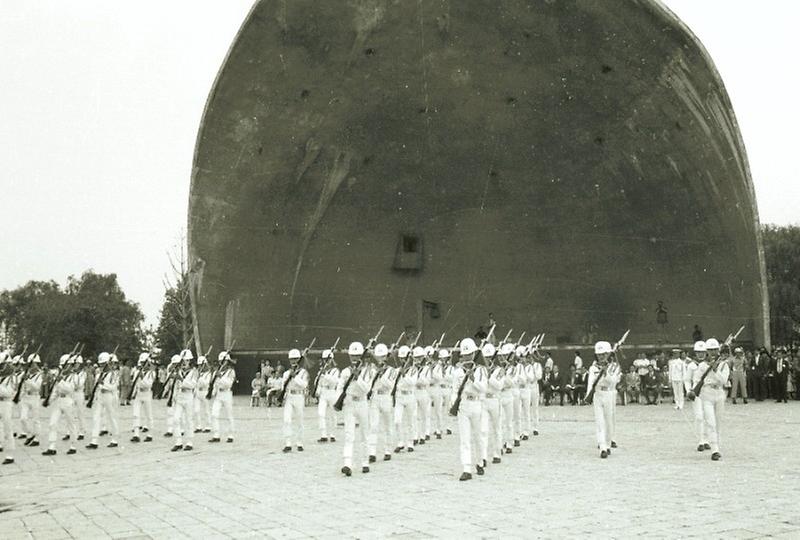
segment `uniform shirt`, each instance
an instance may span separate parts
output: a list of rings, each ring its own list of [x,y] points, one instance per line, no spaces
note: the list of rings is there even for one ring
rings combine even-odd
[[[731,360],[731,367],[732,371],[737,372],[744,372],[745,368],[745,358],[736,356]]]
[[[476,366],[473,371],[472,380],[467,382],[464,387],[462,394],[462,400],[470,396],[475,399],[479,399],[487,392],[488,386],[488,376],[487,369],[483,366]],[[454,376],[454,383],[452,389],[452,401],[454,402],[457,398],[459,389],[467,372],[462,366],[456,368]]]
[[[290,371],[286,371],[283,376],[283,382],[286,386],[286,391],[289,392],[293,391],[298,392],[298,391],[302,392],[307,388],[309,380],[308,372],[303,368],[299,368],[294,374],[291,379],[287,381]]]
[[[431,382],[431,377],[432,369],[427,365],[422,365],[418,372],[417,380],[416,385],[419,390],[427,390]]]
[[[329,390],[334,390],[336,387],[340,378],[340,371],[337,367],[332,367],[324,372],[320,379],[319,383],[324,389]]]
[[[374,395],[380,391],[387,394],[394,388],[394,381],[396,373],[396,369],[389,366],[384,366],[383,371],[378,377],[373,388]]]
[[[596,391],[614,390],[620,379],[621,374],[618,364],[610,363],[607,367],[605,372],[602,377],[598,382],[596,387]],[[595,383],[595,381],[601,373],[602,369],[597,362],[593,362],[588,371],[587,386],[587,395]]]
[[[23,384],[23,395],[34,395],[38,396],[42,386],[43,380],[42,373],[39,371],[29,375],[28,376]]]
[[[224,371],[219,373],[215,383],[216,390],[220,392],[225,391],[229,391],[235,381],[235,372],[233,368],[227,367]]]
[[[400,376],[400,379],[397,384],[397,388],[398,392],[403,391],[410,392],[414,390],[416,386],[417,380],[417,372],[416,368],[412,367]]]
[[[183,376],[184,377],[180,378],[181,373],[179,373],[179,386],[182,391],[187,391],[195,389],[197,385],[198,373],[196,369],[192,368],[186,372],[183,372]]]
[[[682,359],[678,358],[673,358],[669,360],[669,382],[682,382],[684,378],[684,371],[685,365]]]
[[[73,383],[74,387],[73,393],[77,395],[76,397],[80,397],[85,396],[86,392],[87,375],[85,371],[81,370],[70,375],[70,378]]]
[[[74,393],[75,383],[75,378],[73,374],[71,374],[59,380],[55,385],[53,389],[53,395],[57,397],[68,396]]]
[[[438,387],[441,387],[441,385],[445,384],[445,374],[444,367],[441,362],[437,362],[433,367],[431,371],[431,377],[430,379],[432,384]]]
[[[7,376],[0,376],[0,397],[10,399],[15,395],[16,391],[16,387],[18,384],[18,375],[14,374],[11,374]]]
[[[506,374],[504,368],[497,366],[492,369],[487,381],[487,388],[486,393],[491,394],[495,399],[499,394],[505,388],[505,380]]]
[[[116,390],[118,387],[118,376],[115,370],[109,370],[102,376],[101,381],[99,387],[100,391],[105,390],[110,392]]]
[[[684,374],[684,387],[687,392],[691,391],[698,382],[701,376],[701,372],[699,372],[699,365],[694,359],[690,359],[686,364]]]
[[[151,391],[156,375],[153,370],[150,369],[145,371],[140,375],[138,380],[136,384],[138,392],[142,392]]]
[[[730,368],[727,362],[724,360],[718,363],[717,368],[706,376],[704,380],[704,385],[701,392],[707,388],[712,389],[710,385],[715,385],[719,387],[718,389],[722,390],[730,375]],[[697,371],[698,375],[696,384],[705,372],[709,369],[710,365],[708,362],[704,361],[698,367]]]
[[[198,396],[205,397],[206,394],[209,387],[212,375],[211,371],[207,370],[201,371],[198,370],[197,383],[196,387]]]
[[[370,388],[373,376],[371,367],[367,366],[357,374],[346,388],[346,395],[364,399]],[[347,367],[341,371],[341,375],[339,385],[337,389],[337,394],[341,394],[345,390],[345,386],[353,373],[353,368]]]
[[[505,368],[504,387],[504,392],[510,391],[515,386],[514,373],[515,366],[508,366]]]

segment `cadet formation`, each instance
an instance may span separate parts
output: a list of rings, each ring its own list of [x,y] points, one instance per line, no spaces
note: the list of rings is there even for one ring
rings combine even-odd
[[[523,335],[512,341],[510,331],[502,341],[496,343],[493,327],[482,341],[467,337],[448,347],[443,344],[444,336],[427,346],[419,344],[419,336],[402,344],[404,333],[392,345],[378,342],[381,331],[365,343],[353,341],[342,356],[336,346],[322,351],[317,375],[312,379],[308,370],[311,345],[304,350],[290,349],[279,398],[283,407],[283,453],[304,452],[304,412],[306,395],[317,397],[319,444],[336,443],[333,430],[340,412],[344,422],[340,473],[349,478],[357,468],[367,474],[378,460],[389,461],[398,455],[412,453],[457,431],[462,482],[486,474],[487,467],[498,465],[531,437],[539,434],[539,391],[544,357],[539,350],[544,334],[524,344]],[[119,396],[117,352],[100,352],[95,365],[88,366],[77,347],[60,358],[57,373],[45,392],[41,358],[37,352],[26,356],[0,351],[0,410],[3,464],[13,463],[16,442],[31,447],[45,445],[43,456],[72,455],[80,451],[98,451],[103,436],[106,447],[117,448],[122,432],[132,432],[131,443],[153,443],[156,423],[163,423],[171,452],[193,450],[196,436],[208,436],[207,443],[234,443],[233,385],[236,379],[235,361],[227,350],[214,357],[184,349],[170,359],[162,397],[166,403],[164,419],[154,419],[153,406],[156,366],[150,353],[141,353],[132,374],[132,383],[128,396]],[[683,408],[683,391],[693,407],[698,452],[710,451],[712,461],[721,460],[720,429],[726,394],[724,388],[731,373],[731,344],[738,334],[720,343],[715,339],[695,342],[690,360],[684,363],[677,350],[669,367],[675,387],[675,408]],[[628,333],[615,343],[600,341],[594,345],[594,360],[589,368],[585,401],[594,407],[596,448],[601,459],[608,459],[617,445],[615,438],[617,386],[623,374],[616,356]],[[120,426],[116,417],[120,400],[133,403],[133,426]],[[89,393],[83,390],[90,369],[94,383]],[[39,418],[49,418],[47,426],[39,426]],[[18,408],[18,422],[12,421]]]

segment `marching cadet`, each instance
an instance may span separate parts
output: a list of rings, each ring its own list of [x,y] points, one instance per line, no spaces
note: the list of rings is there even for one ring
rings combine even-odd
[[[344,430],[343,466],[341,472],[346,476],[351,476],[354,446],[357,428],[363,449],[362,454],[362,473],[369,473],[369,467],[367,437],[369,423],[367,402],[366,395],[372,382],[372,371],[367,363],[362,362],[365,347],[359,342],[352,342],[347,350],[350,358],[350,366],[341,371],[340,385],[337,389],[338,396],[344,396],[343,408],[345,425]],[[358,362],[363,365],[357,366]]]
[[[416,416],[417,404],[415,394],[417,379],[417,371],[412,362],[410,364],[408,358],[411,352],[408,346],[402,345],[398,350],[398,373],[395,388],[395,429],[398,439],[398,444],[394,451],[399,454],[405,447],[404,438],[407,442],[407,452],[413,452],[415,443],[413,439],[417,421]]]
[[[694,358],[690,358],[686,365],[684,379],[684,385],[687,397],[692,391],[696,384],[699,383],[702,373],[699,368],[701,363],[705,362],[706,354],[706,345],[704,341],[697,341],[694,345],[693,349],[694,353]],[[698,438],[697,452],[712,449],[706,436],[706,429],[702,402],[699,398],[692,401],[695,428]]]
[[[515,354],[519,360],[520,371],[519,376],[520,404],[521,440],[529,440],[531,425],[531,405],[533,377],[530,369],[531,365],[527,349],[525,346],[520,345],[515,349]]]
[[[384,449],[384,461],[391,461],[391,443],[394,439],[394,418],[391,393],[394,386],[396,370],[388,364],[389,349],[384,343],[378,343],[374,349],[373,356],[377,364],[377,373],[373,376],[372,388],[366,397],[371,398],[369,409],[369,418],[370,434],[368,440],[369,463],[375,462],[377,449],[378,438],[382,437]]]
[[[163,437],[173,438],[175,410],[175,403],[176,377],[181,364],[181,354],[176,354],[171,357],[168,369],[168,376],[163,388],[161,397],[165,400],[166,430]]]
[[[98,366],[102,367],[96,384],[99,391],[98,402],[93,412],[93,423],[91,441],[85,448],[92,449],[98,449],[98,439],[100,435],[104,412],[107,418],[106,423],[109,428],[110,442],[106,447],[113,448],[118,446],[114,436],[119,433],[115,411],[117,399],[115,395],[115,388],[118,388],[118,376],[111,364],[112,356],[107,352],[101,352],[98,356]]]
[[[41,454],[49,457],[56,454],[56,445],[59,419],[63,415],[66,423],[68,432],[71,436],[67,438],[70,442],[70,447],[66,454],[71,455],[76,453],[75,442],[78,438],[76,426],[73,416],[75,387],[77,383],[77,372],[81,368],[74,362],[75,358],[68,354],[60,356],[59,365],[62,374],[52,382],[51,399],[55,398],[55,405],[51,413],[49,423],[48,449]]]
[[[452,405],[451,401],[452,395],[451,390],[453,383],[455,371],[454,360],[451,353],[451,357],[448,357],[444,372],[445,374],[444,386],[445,394],[445,411],[448,411]],[[450,427],[451,424],[450,419],[450,415],[445,412],[443,422]],[[448,426],[445,431],[448,435],[452,434],[452,429]],[[453,348],[455,349],[459,349],[460,342]]]
[[[17,437],[21,439],[25,439],[24,446],[39,446],[39,441],[35,439],[39,431],[39,421],[41,400],[40,399],[40,394],[43,381],[43,375],[40,368],[41,360],[38,354],[34,353],[27,358],[28,367],[26,376],[24,371],[18,376],[23,377],[20,408],[20,420],[22,431]]]
[[[668,371],[672,389],[675,404],[674,409],[681,410],[684,405],[684,391],[685,363],[680,357],[682,349],[672,348],[672,357],[668,363]]]
[[[448,348],[441,348],[438,352],[438,359],[432,368],[431,373],[431,385],[429,391],[433,402],[432,417],[432,430],[436,439],[442,439],[442,434],[446,417],[445,404],[450,387],[447,383],[446,378],[446,370],[451,354]]]
[[[587,386],[587,399],[593,403],[596,427],[597,443],[601,451],[600,457],[604,459],[611,453],[611,439],[613,435],[613,407],[615,400],[615,389],[620,377],[620,370],[617,364],[609,361],[612,350],[610,343],[606,341],[600,341],[595,344],[595,360],[589,368]]]
[[[211,402],[207,397],[209,387],[212,374],[210,364],[206,356],[202,355],[197,358],[198,377],[193,406],[195,433],[210,433],[211,417]]]
[[[699,397],[702,402],[704,419],[712,453],[711,459],[715,461],[721,459],[720,446],[720,426],[726,398],[725,384],[727,383],[730,373],[730,368],[726,357],[721,354],[719,342],[714,338],[710,338],[705,342],[707,357],[707,361],[702,363],[697,370],[702,374],[709,370],[703,382]]]
[[[86,431],[85,412],[87,370],[92,367],[84,363],[82,356],[79,354],[72,358],[73,366],[72,380],[74,384],[72,399],[73,405],[74,417],[77,435],[77,440],[84,440]],[[69,440],[70,435],[66,434],[61,440]]]
[[[6,351],[0,352],[0,422],[2,422],[2,434],[5,440],[4,444],[0,446],[0,450],[5,449],[6,455],[2,463],[5,465],[14,463],[13,452],[15,448],[15,443],[12,424],[12,416],[13,398],[16,392],[17,382],[17,376],[14,372],[14,366],[12,358]]]
[[[153,437],[148,434],[149,427],[154,426],[152,407],[152,386],[155,380],[156,375],[149,353],[144,352],[139,355],[137,366],[132,374],[133,387],[131,392],[133,396],[133,436],[130,441],[136,443],[141,442],[140,431],[146,433],[144,442],[151,442]],[[142,419],[143,413],[148,422],[147,424],[143,424]]]
[[[430,440],[430,435],[427,431],[430,426],[431,398],[430,399],[429,388],[431,381],[431,369],[427,362],[427,355],[424,347],[416,346],[412,352],[413,363],[417,371],[417,378],[415,392],[416,403],[417,407],[416,411],[415,434],[414,444],[424,445],[426,440]]]
[[[228,421],[228,435],[226,439],[226,443],[234,443],[234,429],[232,386],[236,379],[236,374],[233,366],[236,362],[230,355],[228,351],[221,351],[218,356],[218,360],[220,364],[213,387],[212,421],[213,435],[209,442],[214,443],[220,442],[220,423],[219,419],[221,410],[224,407]]]
[[[488,375],[485,367],[477,364],[476,359],[477,346],[472,338],[466,338],[460,341],[460,351],[461,365],[456,368],[452,390],[453,398],[453,408],[450,413],[456,412],[458,419],[460,442],[460,455],[463,471],[458,480],[463,481],[472,479],[472,471],[474,466],[478,475],[482,475],[484,471],[480,457],[480,428],[482,413],[482,399],[487,390],[487,383]]]
[[[534,356],[531,360],[531,362],[526,371],[531,389],[531,419],[532,427],[529,427],[535,437],[539,435],[538,429],[540,425],[540,382],[543,376],[543,370],[539,359]]]
[[[513,413],[512,424],[513,443],[515,447],[519,447],[522,433],[521,426],[521,388],[524,378],[524,371],[519,358],[516,356],[514,343],[507,343],[503,345],[502,349],[511,366],[510,370],[512,399],[512,409]]]
[[[170,450],[174,452],[180,450],[189,451],[193,450],[193,437],[194,431],[193,422],[194,395],[198,376],[197,371],[192,364],[193,356],[191,350],[186,349],[181,352],[181,365],[176,376],[173,400],[174,406],[174,426],[176,430],[176,442]],[[183,437],[186,437],[186,444],[183,444]]]
[[[514,408],[514,401],[512,388],[514,384],[512,375],[513,373],[513,368],[508,360],[507,356],[503,355],[501,346],[501,351],[499,351],[497,356],[499,365],[503,367],[504,373],[504,386],[500,393],[500,408],[501,430],[503,441],[503,445],[506,454],[512,453],[512,446],[514,438],[513,430]]]
[[[335,438],[332,434],[335,423],[335,416],[333,406],[337,398],[336,392],[336,388],[338,384],[340,373],[334,362],[334,352],[330,349],[324,349],[322,353],[323,366],[320,371],[317,389],[319,396],[318,410],[319,426],[321,435],[317,442],[324,443],[329,442],[335,442]],[[329,432],[328,426],[331,427]]]
[[[503,444],[499,396],[505,385],[505,369],[501,366],[494,364],[496,352],[495,346],[490,343],[485,343],[482,349],[483,358],[489,365],[487,369],[487,388],[483,404],[481,420],[481,451],[483,467],[486,467],[489,454],[491,450],[493,464],[501,464],[501,455]]]
[[[290,452],[292,448],[292,440],[294,435],[297,451],[303,452],[303,416],[305,404],[305,393],[308,386],[309,378],[308,371],[302,367],[302,355],[299,349],[291,349],[288,354],[289,361],[291,366],[283,375],[283,390],[284,394],[283,405],[283,432],[285,440],[284,452]],[[298,429],[293,430],[293,425],[296,420]]]

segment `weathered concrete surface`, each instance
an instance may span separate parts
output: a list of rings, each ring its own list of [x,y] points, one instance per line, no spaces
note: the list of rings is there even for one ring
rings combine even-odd
[[[744,147],[725,88],[700,42],[670,13],[654,1],[391,1],[387,0],[325,1],[259,1],[244,24],[212,90],[199,135],[191,190],[189,225],[190,253],[201,269],[197,299],[203,341],[221,342],[226,319],[239,348],[286,346],[296,340],[362,337],[383,322],[389,334],[422,327],[428,339],[446,329],[452,335],[470,333],[492,311],[504,327],[548,331],[548,342],[577,343],[591,330],[611,338],[631,326],[633,342],[689,341],[694,324],[723,337],[744,322],[746,338],[763,344],[768,315],[757,211]],[[392,269],[402,233],[419,236],[422,266],[416,273]],[[668,325],[656,324],[657,300],[668,308]]]

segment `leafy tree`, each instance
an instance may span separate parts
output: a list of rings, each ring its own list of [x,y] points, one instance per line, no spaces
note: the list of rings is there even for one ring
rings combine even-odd
[[[770,303],[771,336],[773,345],[788,344],[797,339],[800,326],[800,226],[778,226],[768,225],[763,228],[763,235]]]

